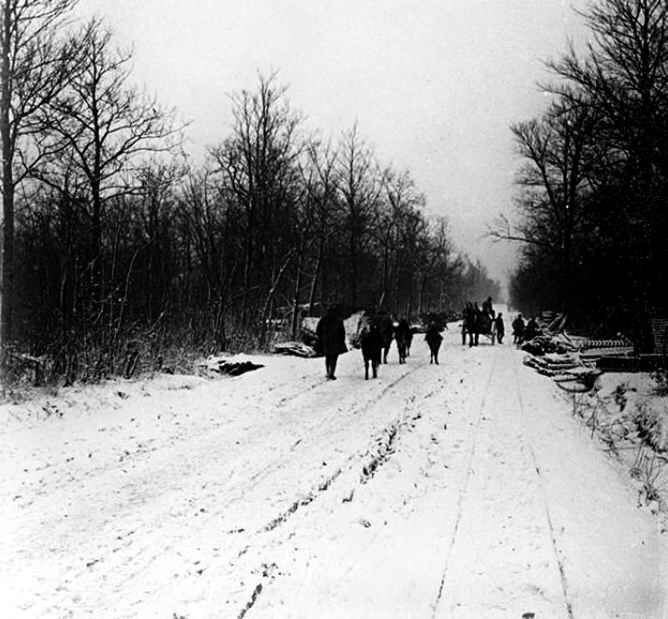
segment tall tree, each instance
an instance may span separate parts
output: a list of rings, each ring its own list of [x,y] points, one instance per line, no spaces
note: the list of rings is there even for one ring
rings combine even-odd
[[[522,242],[525,251],[532,252],[540,251],[551,256],[554,265],[553,284],[559,291],[564,309],[571,309],[575,300],[575,269],[582,246],[582,236],[587,226],[587,197],[592,190],[595,162],[593,142],[597,115],[593,107],[585,100],[571,95],[570,99],[555,102],[541,118],[512,125],[517,151],[524,161],[516,180],[520,191],[516,201],[523,217],[519,224],[512,228],[507,219],[501,219],[492,233],[493,238]]]
[[[341,201],[344,212],[348,240],[349,286],[349,300],[352,308],[358,304],[362,252],[368,242],[372,228],[377,219],[379,202],[383,186],[383,174],[371,148],[360,135],[356,124],[343,135],[339,151],[337,182],[342,197]]]
[[[221,144],[211,149],[210,153],[220,173],[223,190],[235,203],[244,227],[242,316],[245,324],[251,319],[250,310],[251,301],[260,302],[258,295],[273,294],[277,277],[284,272],[283,265],[291,248],[286,245],[286,227],[294,194],[295,179],[298,175],[297,162],[302,146],[298,131],[301,121],[300,115],[292,110],[286,95],[287,89],[277,83],[277,76],[273,74],[268,77],[260,75],[256,92],[244,90],[232,95],[234,121],[231,136]]]
[[[399,263],[402,252],[406,247],[402,241],[408,237],[404,234],[410,225],[409,221],[425,203],[425,197],[417,189],[413,179],[408,171],[398,172],[387,170],[384,176],[383,189],[383,198],[375,231],[375,235],[382,255],[382,289],[378,305],[386,304],[396,308],[399,301]]]
[[[178,133],[172,114],[164,111],[155,99],[142,93],[130,83],[131,53],[117,48],[114,44],[111,31],[99,20],[94,19],[81,30],[82,51],[79,70],[69,75],[66,84],[53,101],[50,127],[53,133],[66,143],[71,162],[85,181],[87,197],[90,205],[91,237],[91,283],[98,302],[104,297],[102,241],[104,207],[107,202],[135,188],[127,182],[132,169],[138,167],[140,157],[165,151],[174,147]],[[52,172],[59,173],[62,157],[53,162]]]
[[[665,206],[668,190],[668,6],[664,0],[598,0],[583,14],[593,38],[583,59],[572,49],[562,58],[549,64],[552,71],[564,81],[553,89],[564,97],[574,90],[584,93],[601,116],[597,140],[606,153],[605,162],[611,165],[604,176],[615,202],[608,207],[617,211],[626,230],[624,249],[629,267],[624,282],[643,306],[652,298],[657,301],[657,292],[666,286],[665,270],[653,268],[655,264],[664,263],[668,257],[665,240],[668,235],[668,210]]]
[[[4,0],[0,5],[2,22],[0,33],[0,140],[2,144],[2,199],[3,203],[1,272],[0,277],[0,351],[4,351],[13,334],[12,318],[15,293],[14,234],[15,224],[15,190],[45,153],[42,137],[43,111],[60,91],[77,60],[75,41],[60,39],[59,30],[75,5],[77,0]]]

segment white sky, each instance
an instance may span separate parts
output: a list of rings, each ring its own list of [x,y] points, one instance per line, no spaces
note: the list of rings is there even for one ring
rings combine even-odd
[[[509,125],[540,113],[546,102],[535,83],[547,77],[541,61],[565,51],[568,38],[582,33],[581,18],[574,13],[573,6],[583,6],[583,0],[314,0],[81,0],[79,12],[86,16],[97,14],[107,18],[122,43],[134,43],[136,78],[167,107],[176,107],[183,118],[192,121],[187,148],[196,156],[228,134],[230,121],[228,93],[244,88],[255,88],[258,70],[267,73],[276,68],[281,82],[289,85],[290,103],[306,115],[308,125],[336,138],[358,119],[361,133],[375,148],[382,161],[410,169],[420,189],[426,193],[429,213],[448,215],[456,243],[473,258],[480,257],[495,277],[505,280],[513,261],[513,249],[483,239],[487,224],[501,212],[511,213],[512,180],[517,166]]]

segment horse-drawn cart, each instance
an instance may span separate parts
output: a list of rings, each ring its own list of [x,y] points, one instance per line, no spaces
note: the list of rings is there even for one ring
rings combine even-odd
[[[483,312],[477,312],[476,314],[470,313],[464,316],[462,323],[462,344],[466,345],[467,334],[469,346],[478,345],[480,335],[487,337],[493,346],[496,342],[496,327],[494,319],[490,314]]]

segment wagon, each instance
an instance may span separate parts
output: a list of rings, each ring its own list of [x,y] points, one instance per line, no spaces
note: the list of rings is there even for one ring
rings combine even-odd
[[[462,322],[462,343],[465,344],[467,335],[469,336],[469,340],[477,334],[479,336],[483,336],[489,339],[493,346],[496,342],[496,328],[494,319],[488,314],[481,311],[478,315],[476,330],[474,331],[468,326],[466,318]]]

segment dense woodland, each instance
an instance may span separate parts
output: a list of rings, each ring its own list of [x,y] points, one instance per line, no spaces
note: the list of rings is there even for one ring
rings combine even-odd
[[[668,315],[668,6],[664,0],[596,0],[582,16],[588,26],[589,43],[581,53],[573,47],[562,56],[547,63],[552,79],[540,87],[553,95],[551,104],[540,117],[516,124],[512,129],[523,164],[519,170],[517,203],[520,224],[499,221],[493,233],[497,238],[522,242],[522,262],[510,284],[513,304],[531,313],[543,308],[567,310],[579,325],[613,333],[621,330],[635,339],[643,349],[648,345],[647,323],[652,315]]]
[[[195,163],[180,148],[188,127],[178,123],[176,111],[166,110],[133,83],[130,52],[119,48],[102,19],[79,25],[71,19],[73,0],[6,0],[0,4],[3,16],[0,127],[3,148],[2,347],[6,364],[18,352],[48,359],[49,374],[72,380],[128,371],[128,359],[157,367],[173,353],[267,348],[278,324],[287,338],[297,333],[301,313],[318,314],[325,305],[338,303],[347,308],[382,307],[399,315],[417,316],[428,311],[458,311],[466,300],[499,295],[499,288],[480,263],[473,262],[452,245],[446,219],[429,219],[425,214],[425,199],[409,173],[380,162],[356,125],[330,138],[321,136],[291,104],[277,75],[258,76],[256,88],[231,94],[232,123],[211,128],[212,142],[204,161]]]

